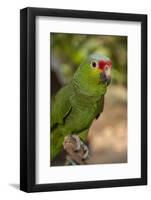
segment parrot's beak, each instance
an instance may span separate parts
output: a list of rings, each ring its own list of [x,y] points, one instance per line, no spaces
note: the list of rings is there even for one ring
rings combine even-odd
[[[107,87],[111,82],[111,77],[109,77],[106,82],[107,83]]]
[[[101,75],[101,79],[105,84],[106,82],[107,86],[110,84],[111,80],[111,68],[107,66],[108,67],[104,67],[106,68],[102,71]]]

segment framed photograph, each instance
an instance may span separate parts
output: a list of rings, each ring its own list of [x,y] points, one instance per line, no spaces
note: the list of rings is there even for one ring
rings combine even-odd
[[[20,189],[27,192],[33,192],[78,189],[128,186],[137,185],[147,185],[147,16],[142,14],[133,14],[100,12],[38,8],[26,8],[21,10],[20,15],[20,134]]]

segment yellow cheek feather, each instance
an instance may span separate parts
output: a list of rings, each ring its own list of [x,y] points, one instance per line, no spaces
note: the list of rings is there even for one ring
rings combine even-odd
[[[102,72],[102,70],[98,68],[96,68],[92,70],[93,83],[94,82],[99,83],[100,81],[100,75]]]
[[[95,69],[100,72],[98,73],[102,73],[103,71],[103,70],[99,68]]]
[[[95,76],[99,74],[100,75],[101,74],[103,70],[98,68],[96,68],[92,70],[93,75]]]

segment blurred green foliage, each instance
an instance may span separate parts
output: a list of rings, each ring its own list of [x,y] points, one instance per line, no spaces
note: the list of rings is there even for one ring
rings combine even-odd
[[[127,86],[127,36],[121,36],[99,35],[90,35],[78,34],[56,33],[51,33],[51,54],[53,59],[52,60],[51,65],[55,65],[54,62],[59,63],[59,69],[66,82],[70,81],[75,71],[82,61],[89,55],[95,53],[99,53],[107,56],[111,59],[113,64],[112,71],[112,83]]]

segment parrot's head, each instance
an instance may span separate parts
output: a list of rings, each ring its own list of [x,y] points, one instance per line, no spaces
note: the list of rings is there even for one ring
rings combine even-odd
[[[89,96],[98,95],[96,96],[102,95],[106,93],[107,86],[110,84],[111,80],[111,72],[112,64],[111,60],[107,57],[103,55],[93,54],[94,55],[90,55],[79,67],[74,76],[74,81],[75,83],[82,92],[88,94]]]

